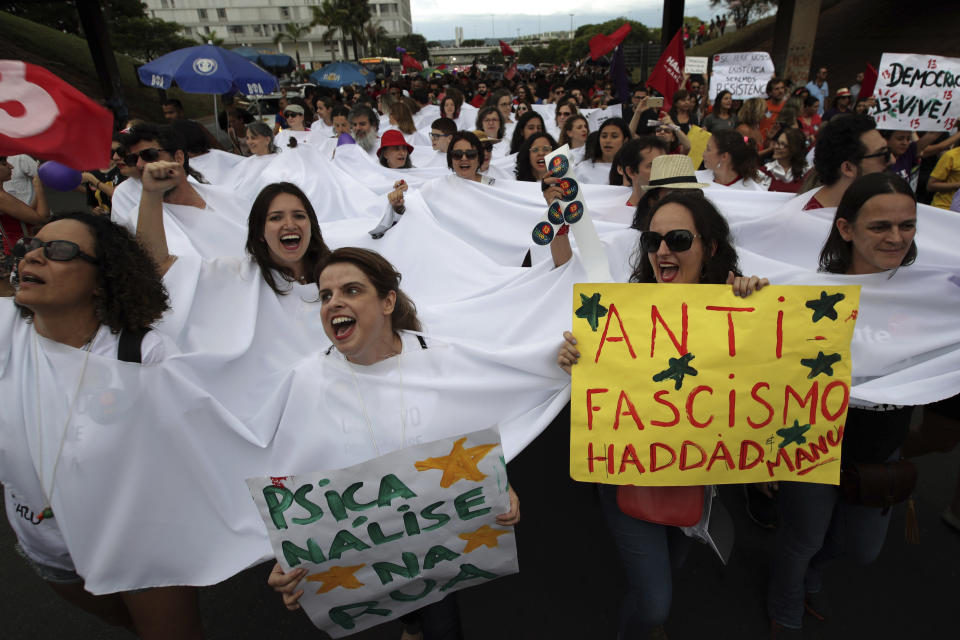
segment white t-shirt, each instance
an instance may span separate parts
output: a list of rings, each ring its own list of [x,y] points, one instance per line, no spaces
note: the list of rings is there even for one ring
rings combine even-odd
[[[28,504],[16,486],[9,481],[4,484],[4,500],[7,517],[22,549],[34,562],[74,572],[75,568],[55,517],[46,520],[41,517],[44,505],[38,504]],[[157,331],[148,331],[141,342],[141,358],[143,364],[153,364],[159,362],[177,349],[172,342]],[[90,354],[106,357],[118,357],[119,334],[115,334],[102,325],[90,344]],[[48,468],[57,461],[46,459]],[[27,430],[32,426],[26,425]]]
[[[37,161],[25,154],[7,156],[7,160],[13,167],[11,179],[3,183],[4,190],[26,204],[32,206],[34,196],[33,177],[37,175],[38,165]]]

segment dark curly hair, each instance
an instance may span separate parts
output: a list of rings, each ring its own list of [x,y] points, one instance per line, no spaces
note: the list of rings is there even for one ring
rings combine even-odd
[[[316,281],[324,269],[333,264],[346,263],[352,264],[362,271],[374,287],[380,300],[385,298],[391,290],[396,292],[396,301],[391,317],[391,326],[394,331],[422,331],[422,327],[418,318],[415,304],[400,288],[401,275],[390,262],[374,251],[355,247],[343,247],[335,250],[327,255],[318,266],[316,273]]]
[[[545,123],[542,116],[537,112],[532,110],[522,115],[518,120],[514,128],[509,151],[510,154],[518,152],[525,139],[522,132],[530,120],[536,119],[540,120],[541,126],[541,131],[546,131]]]
[[[128,150],[133,146],[141,142],[156,142],[161,149],[172,155],[179,151],[183,152],[184,160],[183,165],[185,173],[204,185],[209,183],[200,172],[190,167],[188,146],[181,130],[171,125],[161,125],[150,123],[138,123],[123,136],[123,147]]]
[[[260,268],[263,278],[273,291],[279,295],[287,294],[288,290],[282,290],[276,280],[272,270],[276,270],[292,281],[295,277],[290,269],[276,264],[264,239],[264,230],[270,206],[276,196],[283,193],[293,195],[301,201],[309,219],[311,235],[306,251],[302,259],[304,266],[304,273],[315,277],[317,265],[331,252],[324,242],[316,214],[306,194],[294,184],[287,182],[276,182],[264,187],[254,201],[248,219],[248,234],[245,248]]]
[[[641,224],[641,231],[649,231],[651,222],[660,208],[669,203],[679,204],[688,210],[693,218],[695,228],[705,249],[701,272],[700,283],[711,284],[722,284],[726,282],[729,272],[740,275],[737,253],[733,245],[729,227],[727,221],[711,202],[699,190],[688,192],[677,190],[658,200]],[[648,255],[638,247],[633,259],[633,271],[629,282],[654,283],[656,279]]]
[[[841,167],[844,161],[859,165],[868,150],[860,139],[862,135],[877,128],[874,119],[866,114],[845,114],[833,118],[822,127],[819,133],[814,158],[814,167],[822,184],[832,187],[841,177]]]
[[[536,141],[543,139],[547,140],[553,151],[557,148],[556,142],[550,134],[544,131],[530,136],[521,145],[517,154],[515,174],[518,181],[533,182],[539,181],[534,174],[533,166],[530,161],[530,150]]]
[[[830,232],[819,256],[819,271],[823,272],[844,274],[848,272],[853,263],[853,243],[842,238],[837,227],[837,221],[842,218],[853,224],[866,202],[875,196],[886,194],[900,194],[908,196],[916,203],[916,197],[910,185],[898,175],[887,172],[878,172],[857,178],[846,190],[838,205]],[[907,266],[913,264],[919,251],[914,240],[899,266]]]
[[[807,155],[806,138],[802,130],[794,128],[783,129],[777,136],[776,140],[781,136],[786,136],[787,140],[787,146],[792,175],[795,181],[800,180],[806,172],[807,166],[806,153]]]
[[[668,152],[667,143],[653,135],[646,135],[628,139],[614,157],[609,175],[609,185],[627,185],[625,178],[627,169],[637,172],[643,159],[642,152],[648,149],[659,150],[665,156]]]
[[[95,313],[101,324],[105,325],[115,334],[125,329],[132,331],[147,329],[169,309],[169,299],[157,266],[127,229],[113,222],[109,218],[77,211],[57,215],[43,226],[62,220],[75,220],[85,225],[93,238],[95,247],[94,256],[98,261],[97,267],[95,299]],[[22,317],[32,320],[34,311],[17,303]]]

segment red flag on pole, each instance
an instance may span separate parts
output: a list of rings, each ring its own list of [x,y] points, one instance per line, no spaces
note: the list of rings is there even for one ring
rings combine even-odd
[[[677,33],[661,56],[648,80],[647,85],[661,93],[664,98],[663,110],[668,111],[672,104],[673,94],[681,87],[683,80],[683,71],[685,64],[685,55],[681,30]]]
[[[517,56],[516,52],[505,42],[503,40],[499,40],[499,43],[502,55],[506,57],[509,56]]]
[[[631,30],[631,25],[625,22],[621,27],[608,36],[603,34],[599,34],[593,37],[589,42],[590,53],[591,59],[595,60],[612,51],[624,40]]]
[[[53,160],[75,169],[85,170],[109,166],[113,121],[113,115],[109,110],[99,105],[52,73],[41,67],[16,60],[0,60],[0,155],[29,154],[45,160]]]
[[[864,73],[864,78],[861,84],[861,88],[857,98],[858,101],[872,96],[875,88],[878,77],[878,71],[871,64],[867,63]]]
[[[422,71],[424,66],[419,62],[408,53],[404,52],[401,58],[401,63],[403,72],[406,72],[410,69],[414,69],[417,71]]]
[[[505,71],[504,76],[507,80],[512,80],[518,72],[516,61]]]

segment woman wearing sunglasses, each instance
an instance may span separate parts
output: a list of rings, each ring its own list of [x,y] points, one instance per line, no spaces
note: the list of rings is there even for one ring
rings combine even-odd
[[[281,149],[297,147],[297,145],[308,141],[310,137],[310,129],[308,124],[312,119],[312,113],[307,113],[308,109],[301,105],[291,102],[285,109],[283,113],[284,118],[288,124],[288,128],[280,130],[276,135],[273,142]]]
[[[805,611],[823,621],[830,598],[822,592],[822,571],[828,563],[845,554],[861,565],[872,562],[883,547],[891,515],[891,510],[848,503],[841,499],[840,486],[781,481],[778,502],[781,520],[772,562],[767,604],[770,617],[772,638],[802,638],[801,627]],[[847,188],[836,210],[834,222],[819,258],[821,272],[851,275],[886,274],[885,279],[895,278],[898,269],[912,264],[916,258],[917,207],[913,190],[904,179],[891,173],[881,172],[861,176]],[[874,404],[851,400],[844,428],[841,470],[857,464],[880,464],[898,460],[909,429],[912,407]],[[854,384],[865,381],[854,376]]]
[[[494,179],[481,174],[481,166],[483,161],[485,150],[483,145],[479,139],[472,131],[458,131],[452,138],[447,153],[447,164],[457,177],[489,185],[495,183]]]
[[[33,569],[65,600],[111,624],[127,627],[143,639],[203,638],[195,587],[166,587],[95,596],[85,590],[83,578],[77,574],[57,518],[57,468],[67,461],[62,442],[78,437],[72,419],[90,354],[148,364],[162,360],[174,348],[158,332],[149,330],[168,307],[168,298],[154,263],[126,230],[102,216],[71,212],[44,225],[33,238],[22,238],[17,245],[17,290],[13,301],[0,301],[0,313],[10,320],[9,358],[0,375],[4,390],[16,389],[22,406],[5,402],[0,425],[0,479],[4,486],[8,520],[17,536],[17,549]],[[83,359],[78,379],[60,380],[48,357],[68,351]],[[63,389],[63,398],[39,397],[52,383]],[[109,496],[90,497],[109,500]]]
[[[765,278],[739,276],[738,259],[727,222],[711,202],[699,193],[674,192],[657,202],[643,227],[631,282],[674,284],[731,284],[734,295],[746,297],[770,283]],[[668,617],[672,598],[672,572],[683,563],[689,547],[689,539],[680,528],[635,519],[621,512],[617,504],[617,486],[598,483],[601,506],[620,553],[627,579],[628,587],[620,611],[620,639],[639,640],[651,637],[664,637],[662,627]],[[573,334],[564,332],[565,341],[558,354],[558,364],[569,373],[580,357]],[[559,235],[560,242],[568,242],[566,235]]]

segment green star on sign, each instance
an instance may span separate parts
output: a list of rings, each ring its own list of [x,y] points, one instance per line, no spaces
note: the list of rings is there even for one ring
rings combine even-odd
[[[821,350],[815,358],[809,358],[801,359],[801,364],[811,368],[810,372],[807,377],[811,379],[822,373],[831,377],[834,373],[832,365],[843,359],[839,353],[834,353],[826,356]]]
[[[821,291],[820,298],[806,301],[805,306],[813,310],[812,322],[817,322],[824,317],[834,320],[838,319],[838,314],[834,306],[846,297],[843,293],[839,293],[828,295],[825,291]]]
[[[812,427],[808,424],[802,425],[795,419],[793,426],[777,430],[777,435],[781,436],[783,439],[779,446],[781,449],[792,443],[796,443],[798,446],[806,443],[806,438],[803,434]]]
[[[586,319],[589,325],[594,332],[598,331],[599,319],[607,315],[607,308],[599,304],[601,295],[598,291],[588,298],[585,294],[580,294],[582,305],[575,312],[576,317]]]
[[[689,363],[695,356],[691,353],[687,353],[680,358],[669,358],[669,365],[667,369],[658,373],[653,376],[653,381],[658,382],[669,379],[675,380],[675,391],[681,388],[684,376],[688,374],[694,376],[698,374],[697,370],[690,366]]]

